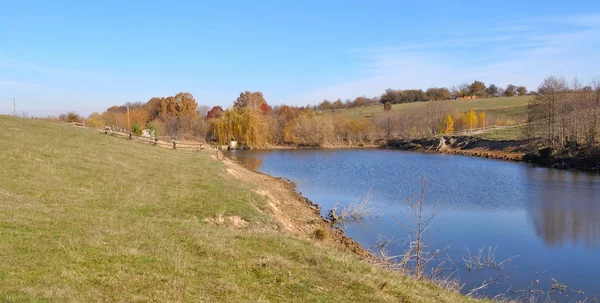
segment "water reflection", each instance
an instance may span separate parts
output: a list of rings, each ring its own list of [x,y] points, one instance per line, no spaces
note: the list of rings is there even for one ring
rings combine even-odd
[[[529,198],[530,206],[528,214],[530,220],[538,237],[543,240],[546,245],[553,246],[563,246],[569,243],[573,246],[584,245],[589,248],[597,248],[600,241],[600,197],[597,196],[598,184],[596,175],[585,173],[543,169],[528,169],[527,174],[531,184],[531,194],[536,196]]]
[[[227,157],[233,160],[237,163],[252,170],[258,170],[258,169],[263,163],[263,162],[262,158],[258,157],[251,157],[247,156],[247,151],[246,153],[233,150],[235,151],[229,151],[225,153],[226,157]]]

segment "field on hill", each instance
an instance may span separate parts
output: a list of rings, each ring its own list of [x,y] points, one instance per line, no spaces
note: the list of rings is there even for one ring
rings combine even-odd
[[[469,110],[484,111],[495,116],[497,115],[518,120],[526,116],[526,107],[530,100],[531,96],[517,96],[515,97],[507,97],[491,98],[471,100],[458,100],[436,101],[395,104],[392,107],[392,111],[401,111],[406,109],[419,108],[424,108],[429,104],[436,102],[442,102],[461,111],[465,111]],[[378,106],[361,107],[348,109],[343,111],[349,118],[356,119],[375,116],[383,113],[383,106],[377,105]]]
[[[453,302],[472,300],[423,282],[418,282],[394,272],[386,271],[362,261],[336,244],[290,234],[273,215],[269,200],[253,186],[234,177],[225,163],[214,160],[209,152],[188,152],[163,149],[101,134],[69,125],[0,116],[0,262],[0,302],[138,302],[142,301],[173,302]],[[308,230],[316,221],[306,222]],[[266,182],[271,179],[256,174]]]

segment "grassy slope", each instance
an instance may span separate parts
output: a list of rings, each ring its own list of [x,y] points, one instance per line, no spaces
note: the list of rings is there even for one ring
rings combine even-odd
[[[401,301],[454,302],[467,300],[456,294],[446,292],[426,283],[418,283],[395,273],[382,270],[357,260],[354,255],[321,243],[298,239],[275,230],[273,219],[257,209],[266,210],[264,198],[254,193],[247,185],[228,177],[223,164],[210,158],[209,154],[167,150],[130,142],[70,126],[0,116],[0,275],[0,301],[116,301],[261,302],[282,301],[289,302],[326,301],[397,302]],[[231,229],[206,223],[204,219],[218,214],[237,215],[252,223],[245,229]]]
[[[515,97],[506,97],[471,100],[460,100],[438,101],[423,102],[400,104],[396,104],[392,106],[392,111],[400,111],[404,109],[424,107],[431,102],[444,102],[459,110],[464,111],[472,109],[485,111],[495,116],[502,116],[517,119],[524,116],[526,107],[530,99],[530,96]],[[372,106],[368,107],[347,109],[343,111],[350,119],[355,119],[377,115],[383,112],[383,106]]]

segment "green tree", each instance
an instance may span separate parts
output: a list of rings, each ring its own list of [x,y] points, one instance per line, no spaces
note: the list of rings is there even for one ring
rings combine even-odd
[[[509,84],[504,91],[504,96],[508,97],[512,97],[516,95],[516,93],[517,87],[511,84]]]
[[[499,91],[498,87],[494,84],[491,84],[487,89],[487,93],[489,97],[497,97],[499,92]]]
[[[487,96],[486,86],[483,82],[479,81],[474,81],[470,86],[470,94],[478,97],[482,98]]]
[[[132,128],[132,132],[136,134],[137,135],[141,135],[142,133],[142,129],[138,121],[136,120],[133,125]]]
[[[524,86],[518,86],[516,90],[519,97],[520,96],[525,96],[527,93],[527,88]]]

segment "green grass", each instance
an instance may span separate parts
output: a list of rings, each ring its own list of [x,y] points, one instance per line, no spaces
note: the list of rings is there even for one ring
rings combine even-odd
[[[182,302],[454,302],[471,300],[426,283],[414,281],[397,273],[386,271],[357,260],[355,255],[316,240],[301,240],[272,228],[278,224],[267,214],[266,201],[247,185],[231,178],[222,163],[211,159],[208,153],[174,151],[131,142],[66,125],[0,116],[0,291],[1,302]],[[250,223],[245,229],[232,229],[207,223],[204,219],[219,215],[237,215]]]
[[[406,109],[421,108],[425,108],[430,102],[443,102],[461,111],[465,111],[473,109],[479,111],[485,111],[494,114],[494,111],[498,111],[502,112],[503,109],[512,109],[504,112],[510,115],[509,118],[516,117],[514,118],[520,117],[525,114],[526,105],[527,105],[531,97],[529,96],[517,96],[515,97],[506,97],[482,99],[470,100],[459,100],[437,101],[396,104],[392,105],[392,111],[401,111]],[[383,113],[383,106],[377,105],[378,106],[373,106],[358,108],[353,108],[342,111],[350,118],[355,119],[374,116]]]

